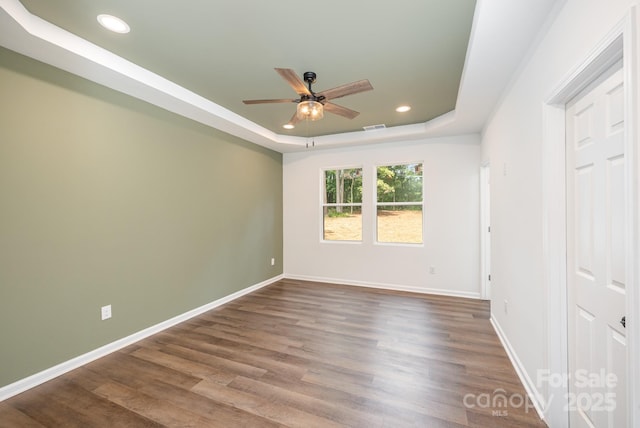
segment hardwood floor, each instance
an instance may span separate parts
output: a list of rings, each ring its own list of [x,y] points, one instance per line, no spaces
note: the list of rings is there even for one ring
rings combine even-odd
[[[533,408],[520,403],[526,394],[489,322],[489,302],[457,298],[413,294],[290,280],[282,280],[71,372],[38,387],[0,403],[0,426],[5,427],[408,427],[544,427]],[[490,407],[490,403],[505,395],[512,407]]]

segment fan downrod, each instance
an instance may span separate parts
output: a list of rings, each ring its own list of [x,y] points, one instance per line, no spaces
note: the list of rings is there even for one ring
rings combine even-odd
[[[304,72],[303,77],[304,81],[307,82],[309,91],[313,94],[313,92],[311,89],[311,85],[315,82],[316,78],[316,73],[311,71],[306,71],[308,72]]]

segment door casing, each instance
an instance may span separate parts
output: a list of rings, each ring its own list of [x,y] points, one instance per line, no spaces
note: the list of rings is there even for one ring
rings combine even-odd
[[[490,278],[491,270],[491,251],[490,226],[491,222],[490,215],[490,164],[487,162],[481,166],[480,173],[480,187],[481,209],[481,289],[481,299],[490,300],[491,292],[491,282]]]
[[[543,228],[544,278],[547,303],[546,323],[547,339],[547,370],[553,374],[568,374],[568,321],[566,241],[567,231],[565,141],[565,105],[606,70],[623,59],[625,102],[625,151],[628,161],[626,178],[628,204],[625,215],[626,229],[629,235],[627,246],[627,277],[629,285],[627,300],[628,374],[629,378],[627,395],[629,403],[628,426],[640,426],[640,369],[631,357],[640,358],[640,292],[639,288],[640,270],[640,241],[639,237],[640,195],[638,167],[640,163],[640,150],[638,138],[638,71],[638,7],[632,6],[622,20],[595,48],[592,52],[559,83],[543,105],[543,126],[544,132],[542,144],[543,164]],[[568,385],[538,385],[548,407],[544,409],[546,422],[552,427],[569,427],[569,415],[565,410]]]

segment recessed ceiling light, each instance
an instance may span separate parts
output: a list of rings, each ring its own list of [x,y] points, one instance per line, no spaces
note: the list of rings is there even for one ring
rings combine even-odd
[[[407,105],[403,105],[396,108],[397,113],[398,112],[402,112],[400,113],[406,112],[412,109],[411,108],[411,107]]]
[[[293,129],[296,127],[292,124],[288,123],[284,125],[283,124],[283,128],[288,129]]]
[[[110,15],[106,14],[102,14],[97,16],[98,22],[105,28],[116,33],[125,34],[130,32],[130,28],[128,24],[121,19],[117,17]]]

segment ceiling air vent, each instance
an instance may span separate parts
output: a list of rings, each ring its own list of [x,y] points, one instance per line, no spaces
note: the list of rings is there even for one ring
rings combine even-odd
[[[375,130],[384,129],[387,127],[383,124],[380,124],[376,125],[365,126],[362,128],[366,131],[370,131]]]

